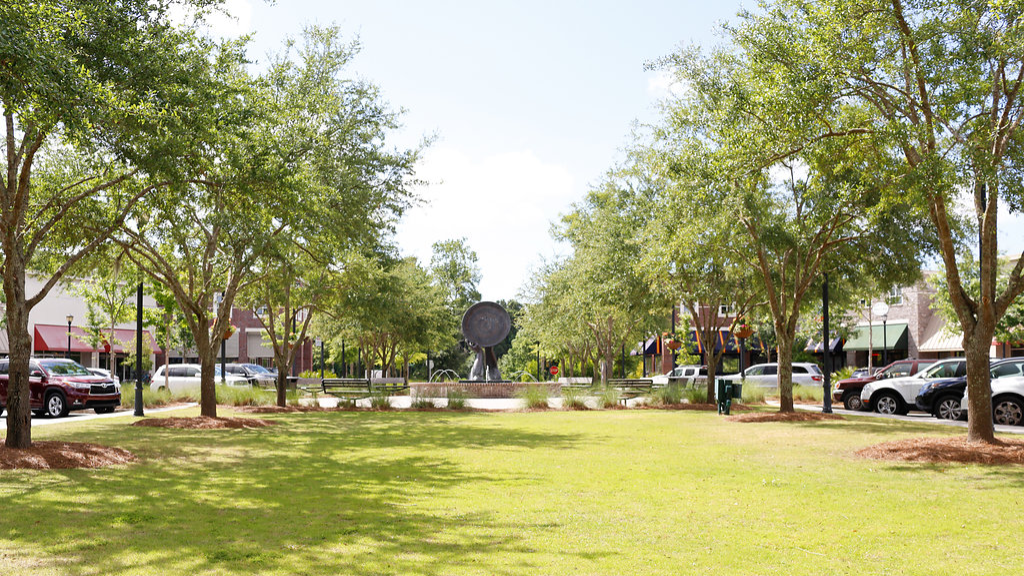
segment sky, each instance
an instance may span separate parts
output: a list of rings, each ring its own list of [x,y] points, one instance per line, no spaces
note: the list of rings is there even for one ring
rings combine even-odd
[[[211,27],[220,35],[254,34],[249,54],[258,63],[281,48],[286,37],[298,37],[305,25],[337,25],[344,39],[358,39],[362,49],[349,68],[352,73],[377,85],[392,108],[403,110],[403,130],[388,137],[398,147],[415,147],[425,138],[432,138],[416,174],[429,184],[415,190],[423,203],[405,214],[395,239],[401,251],[429,264],[433,242],[462,238],[476,252],[482,276],[479,288],[484,301],[516,298],[532,273],[542,262],[564,255],[566,249],[551,238],[550,227],[621,161],[636,124],[657,121],[657,103],[671,86],[664,72],[645,70],[644,64],[693,44],[709,47],[721,42],[717,29],[751,1],[633,0],[629,1],[533,0],[333,0],[225,0],[233,19],[216,18]],[[1023,218],[1001,217],[1001,247],[1019,252],[1024,245]]]
[[[249,55],[259,62],[280,48],[286,37],[298,37],[306,24],[338,25],[344,38],[358,38],[363,48],[350,67],[353,73],[378,85],[391,107],[404,109],[402,132],[391,136],[398,146],[413,147],[426,137],[433,137],[416,174],[430,184],[416,190],[424,203],[404,216],[396,240],[402,252],[428,263],[434,241],[463,238],[476,253],[482,277],[479,287],[483,300],[515,298],[537,265],[566,252],[551,239],[550,226],[621,160],[636,122],[654,122],[657,102],[669,85],[663,73],[644,70],[644,64],[692,43],[714,45],[716,23],[735,16],[739,1],[579,1],[381,0],[347,1],[279,0],[272,5],[259,0],[228,0],[226,6],[236,20],[218,19],[213,26],[223,36],[254,33]]]

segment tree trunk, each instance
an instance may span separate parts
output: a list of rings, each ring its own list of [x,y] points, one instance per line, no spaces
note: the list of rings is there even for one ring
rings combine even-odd
[[[209,341],[204,343],[197,343],[197,350],[199,355],[201,370],[200,403],[201,415],[209,417],[217,417],[216,380],[215,370],[217,362],[215,349]]]
[[[778,357],[777,361],[778,371],[778,386],[780,394],[780,412],[794,412],[792,381],[792,370],[793,344],[795,337],[795,331],[779,330],[780,325],[776,323],[776,329],[778,345]]]
[[[984,330],[980,322],[968,339],[965,335],[963,343],[966,357],[968,380],[968,428],[967,441],[973,443],[995,443],[992,410],[992,396],[990,376],[990,348],[995,328]]]
[[[26,449],[31,446],[31,418],[29,376],[29,364],[31,353],[31,340],[28,329],[28,311],[25,306],[24,277],[23,269],[20,274],[15,273],[13,285],[4,286],[7,297],[7,329],[9,344],[9,376],[7,406],[7,434],[4,444],[9,448]]]
[[[276,404],[280,407],[285,407],[287,402],[287,366],[283,363],[278,363],[278,371],[276,383]]]

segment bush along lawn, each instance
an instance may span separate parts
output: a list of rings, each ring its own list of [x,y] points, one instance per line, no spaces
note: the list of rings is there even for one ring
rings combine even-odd
[[[124,447],[140,457],[136,464],[96,470],[0,471],[0,574],[199,574],[417,574],[421,575],[652,574],[1000,574],[1020,564],[1020,467],[894,463],[858,458],[855,450],[884,441],[948,433],[923,424],[856,418],[823,422],[740,424],[706,412],[643,410],[492,413],[385,411],[262,414],[280,424],[256,430],[177,430],[131,427],[132,417],[63,423],[34,429],[35,440],[70,440]],[[197,408],[172,414],[197,415]]]

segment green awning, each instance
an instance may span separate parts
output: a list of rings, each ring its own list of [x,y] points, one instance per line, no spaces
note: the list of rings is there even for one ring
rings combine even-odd
[[[890,350],[906,350],[908,346],[908,324],[904,322],[894,323],[886,323],[884,331],[882,324],[875,324],[869,331],[869,326],[859,326],[851,331],[851,335],[842,348],[846,351],[867,351],[870,337],[873,351],[881,351],[884,347]]]

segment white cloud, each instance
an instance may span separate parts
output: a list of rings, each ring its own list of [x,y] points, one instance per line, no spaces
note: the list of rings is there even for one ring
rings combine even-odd
[[[432,244],[437,241],[465,237],[470,248],[476,251],[482,274],[480,289],[483,299],[492,300],[514,297],[542,256],[551,258],[555,253],[556,246],[549,233],[550,223],[567,210],[570,203],[582,196],[582,190],[577,190],[570,171],[561,165],[544,163],[529,150],[511,152],[475,159],[458,150],[438,148],[427,152],[417,175],[433,184],[417,191],[428,204],[408,212],[399,226],[397,241],[403,252],[418,257],[424,265],[429,262]]]
[[[249,0],[225,0],[222,6],[207,15],[203,29],[215,38],[236,38],[251,31],[251,25],[253,8]],[[192,25],[194,20],[194,11],[184,9],[181,5],[172,5],[170,14],[172,20],[182,25]]]
[[[668,99],[677,98],[686,94],[689,89],[688,84],[677,80],[671,72],[666,70],[659,70],[648,79],[647,92],[652,99],[659,101],[663,101]]]

